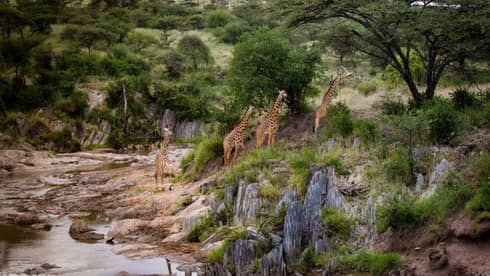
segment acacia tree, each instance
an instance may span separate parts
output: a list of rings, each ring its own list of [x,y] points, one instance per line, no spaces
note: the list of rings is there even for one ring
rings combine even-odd
[[[378,1],[338,0],[315,0],[307,1],[293,0],[283,1],[279,0],[274,2],[276,10],[289,17],[288,26],[293,27],[311,23],[323,23],[328,20],[346,20],[353,23],[355,28],[342,28],[338,30],[349,35],[356,50],[372,57],[384,64],[390,64],[400,75],[407,85],[415,101],[419,102],[426,98],[430,99],[434,96],[436,87],[445,69],[452,63],[458,61],[463,57],[470,58],[476,54],[489,51],[490,30],[490,22],[489,18],[490,4],[488,0],[448,0],[438,1],[426,0],[420,1],[408,0],[382,0]],[[422,60],[425,73],[424,88],[418,87],[411,74],[411,61],[414,54]]]
[[[199,63],[203,62],[207,65],[212,59],[208,46],[198,37],[194,35],[185,35],[178,43],[178,47],[179,51],[191,61],[193,69],[196,70]]]
[[[258,107],[266,107],[277,95],[277,89],[285,89],[288,95],[285,100],[289,108],[289,114],[294,115],[306,111],[305,98],[312,95],[317,91],[309,85],[314,75],[315,65],[321,60],[317,51],[310,50],[305,47],[292,48],[286,39],[267,29],[260,29],[253,33],[245,35],[242,41],[235,47],[230,65],[229,78],[230,83],[236,93],[236,98],[242,106],[252,104]]]

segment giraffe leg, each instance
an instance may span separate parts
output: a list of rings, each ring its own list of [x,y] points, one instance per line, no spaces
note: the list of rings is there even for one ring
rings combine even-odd
[[[274,145],[276,140],[276,134],[275,131],[272,135],[271,133],[271,145]]]
[[[233,161],[236,161],[238,157],[238,154],[239,148],[236,144],[234,147],[234,154]]]
[[[261,129],[257,129],[256,136],[256,148],[257,148],[261,147],[264,141],[264,134],[262,130]]]
[[[226,143],[225,145],[224,143],[223,147],[224,151],[223,158],[224,162],[224,166],[227,166],[228,161],[229,149],[229,148]]]

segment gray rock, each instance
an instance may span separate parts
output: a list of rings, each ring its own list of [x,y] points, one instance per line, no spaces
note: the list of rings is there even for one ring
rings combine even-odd
[[[258,256],[258,250],[256,245],[254,241],[240,239],[233,242],[227,249],[225,254],[223,263],[226,268],[233,268],[234,271],[228,271],[236,276],[247,275],[251,274],[250,268],[252,263]]]
[[[199,220],[202,216],[203,215],[195,215],[193,216],[185,217],[184,219],[183,226],[183,230],[185,233],[189,233],[192,229],[193,226],[197,224]]]
[[[76,184],[76,181],[72,179],[58,178],[60,177],[50,176],[42,176],[38,178],[38,183],[45,185],[51,185],[55,186],[64,185],[71,185]]]
[[[287,275],[286,267],[286,263],[284,262],[283,247],[282,245],[279,245],[264,256],[262,257],[261,264],[261,275],[266,276],[283,276]]]
[[[246,184],[245,182],[241,182],[239,187],[237,196],[235,204],[234,217],[234,224],[240,226],[254,223],[256,215],[260,209],[262,202],[259,194],[258,187],[258,183]]]
[[[233,202],[234,197],[236,192],[236,189],[231,185],[226,185],[224,189],[224,201],[227,202]]]
[[[419,173],[414,174],[416,175],[416,182],[415,186],[416,188],[416,192],[421,192],[424,186],[424,179],[423,174]]]
[[[299,201],[296,201],[289,204],[284,223],[284,238],[283,245],[286,263],[290,263],[291,264],[297,261],[297,259],[301,253],[302,249],[303,241],[303,234],[305,223],[305,212],[303,207]]]
[[[352,144],[352,147],[359,147],[361,143],[361,140],[357,137],[355,137]]]
[[[75,220],[72,224],[69,229],[69,233],[72,238],[76,240],[83,241],[88,241],[86,242],[100,240],[104,238],[103,234],[96,233],[95,234],[94,229],[89,228],[87,222],[82,220]]]
[[[169,109],[166,109],[160,121],[159,126],[160,135],[163,137],[163,129],[167,128],[173,131],[175,129],[177,121],[176,120],[176,113],[173,111]]]
[[[285,193],[283,197],[276,206],[275,209],[275,213],[277,217],[280,213],[280,212],[284,205],[287,207],[288,204],[294,201],[297,201],[298,199],[297,195],[295,191],[290,191],[286,193]]]
[[[178,138],[183,139],[190,138],[203,135],[203,122],[198,120],[194,121],[185,121],[177,123],[175,130],[175,137]]]
[[[449,172],[453,167],[454,163],[449,161],[445,159],[442,159],[439,164],[437,164],[429,178],[429,182],[427,190],[423,192],[424,193],[420,196],[423,198],[427,198],[433,195],[439,184],[445,180]]]

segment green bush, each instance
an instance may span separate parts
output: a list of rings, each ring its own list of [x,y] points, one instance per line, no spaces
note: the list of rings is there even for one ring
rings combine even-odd
[[[484,213],[490,211],[490,153],[486,152],[479,157],[476,161],[474,165],[476,173],[476,177],[475,178],[478,184],[478,186],[475,194],[467,204],[466,208],[471,211],[475,213]]]
[[[354,123],[351,112],[347,106],[342,103],[338,103],[328,109],[326,117],[328,122],[325,125],[325,132],[328,136],[332,136],[339,135],[345,138],[349,136],[353,133],[354,127]]]
[[[393,151],[390,156],[386,161],[384,165],[384,170],[386,174],[387,180],[393,180],[397,183],[412,184],[413,176],[412,172],[414,160],[411,159],[409,152],[406,147],[399,147]]]
[[[363,144],[367,144],[373,142],[375,142],[379,135],[379,131],[378,126],[375,121],[369,120],[358,120],[355,124],[355,129],[354,131],[356,135],[360,138]]]
[[[176,50],[170,50],[170,51],[164,54],[160,59],[161,63],[165,66],[168,76],[171,77],[176,78],[180,77],[180,76],[184,69],[185,65],[185,58],[181,53]]]
[[[253,28],[249,26],[246,22],[238,21],[234,21],[227,24],[222,28],[215,29],[215,34],[219,39],[225,43],[235,44],[235,43],[239,42],[240,36],[245,33],[253,31]]]
[[[52,141],[54,144],[54,150],[57,152],[72,152],[79,151],[81,147],[80,143],[77,140],[73,139],[71,131],[67,128],[63,128],[62,130],[54,131],[43,137],[44,141]]]
[[[218,229],[218,223],[215,219],[210,216],[205,216],[207,217],[201,217],[197,223],[193,226],[189,232],[186,237],[187,242],[202,242],[205,240]]]
[[[317,267],[319,267],[325,264],[326,264],[327,259],[323,256],[316,254],[314,248],[310,246],[305,249],[300,256],[296,266],[299,272],[304,273],[306,273]]]
[[[354,226],[354,219],[345,215],[341,210],[337,210],[330,208],[325,208],[321,210],[320,218],[323,224],[327,230],[327,235],[335,239],[346,240],[350,235]]]
[[[453,210],[462,206],[469,198],[471,193],[468,187],[463,183],[457,180],[453,180],[440,187],[430,198],[423,198],[416,200],[411,196],[405,194],[400,197],[395,196],[389,199],[381,206],[377,209],[377,225],[379,231],[384,232],[390,226],[396,229],[400,229],[405,226],[426,224],[431,223],[444,224],[446,218]]]
[[[429,124],[429,136],[433,142],[438,143],[446,144],[450,143],[457,134],[461,131],[462,125],[462,120],[460,114],[455,110],[451,104],[444,100],[436,99],[432,101],[427,103],[427,107],[424,107]]]
[[[456,90],[451,93],[451,101],[454,107],[459,111],[463,111],[468,108],[474,107],[478,103],[478,99],[475,95],[464,88],[457,88]]]
[[[208,262],[213,263],[218,262],[222,262],[227,249],[231,244],[233,242],[240,239],[246,239],[247,237],[246,230],[240,228],[238,229],[234,229],[225,234],[225,238],[226,237],[223,244],[220,248],[213,250],[208,256]]]
[[[381,110],[382,114],[389,115],[400,115],[406,112],[407,108],[404,103],[400,100],[393,100],[389,98],[385,97],[380,103],[378,108]]]
[[[216,10],[209,12],[205,17],[205,24],[207,28],[212,28],[223,27],[234,19],[234,16],[225,11],[221,10]]]
[[[400,255],[396,253],[371,253],[366,251],[362,251],[358,253],[358,254],[340,257],[336,262],[336,266],[340,269],[344,271],[350,271],[354,270],[360,272],[370,272],[374,275],[384,275],[390,271],[395,269],[401,265],[402,261]]]
[[[88,97],[83,91],[75,90],[68,96],[60,100],[55,104],[56,108],[69,117],[74,118],[84,118],[86,111],[88,108]]]
[[[364,81],[357,85],[357,89],[362,95],[367,96],[372,94],[376,92],[378,88],[378,81],[374,79],[370,79],[372,80],[368,80]]]

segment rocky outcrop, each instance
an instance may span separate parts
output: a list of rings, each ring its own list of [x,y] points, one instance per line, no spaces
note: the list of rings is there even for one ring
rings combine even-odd
[[[164,134],[163,131],[166,128],[173,130],[175,129],[177,123],[176,114],[173,110],[167,109],[166,109],[159,123],[159,131],[161,136],[163,137]]]
[[[288,209],[287,208],[287,206],[288,204],[298,200],[298,199],[297,195],[295,191],[292,191],[285,193],[283,197],[276,206],[275,208],[275,212],[276,216],[280,215],[281,210],[284,208]]]
[[[280,245],[272,250],[264,256],[262,257],[261,262],[261,269],[260,273],[264,276],[283,276],[287,275],[286,264],[284,260],[284,256],[283,252],[284,252],[282,245]]]
[[[235,203],[234,218],[234,225],[246,225],[254,223],[257,214],[261,207],[262,201],[259,194],[258,187],[257,183],[248,184],[242,181],[240,183]]]
[[[306,226],[305,215],[304,207],[302,205],[298,200],[289,204],[284,223],[284,236],[283,245],[286,263],[294,263],[298,258],[302,251],[304,227]]]
[[[84,147],[86,147],[90,145],[101,145],[108,144],[108,138],[111,130],[111,126],[108,121],[103,120],[95,127],[87,127],[85,131],[85,135],[81,138],[80,144]]]
[[[196,121],[185,121],[177,123],[177,124],[175,128],[175,136],[176,138],[185,139],[203,135],[203,122],[198,120],[194,120]]]
[[[258,257],[258,249],[254,241],[240,239],[233,242],[228,248],[225,254],[224,259],[224,265],[227,269],[233,275],[239,276],[244,275],[252,275],[251,265],[254,260]]]
[[[434,193],[438,186],[438,184],[442,183],[446,178],[449,172],[453,167],[454,163],[449,161],[445,159],[442,159],[435,167],[431,175],[430,176],[428,185],[427,190],[425,190],[421,196],[423,198],[427,198],[434,194]]]

